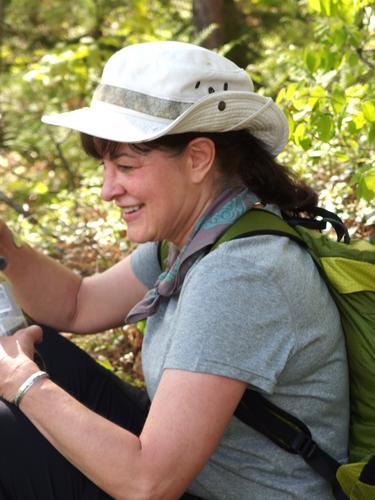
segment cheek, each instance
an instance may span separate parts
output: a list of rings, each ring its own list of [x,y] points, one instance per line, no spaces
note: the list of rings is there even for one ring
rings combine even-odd
[[[176,181],[170,176],[164,175],[166,176],[161,175],[153,178],[147,179],[144,183],[142,187],[145,194],[151,199],[157,202],[159,200],[165,201],[167,199],[174,196],[173,195],[176,190]]]
[[[187,183],[186,178],[177,164],[164,164],[161,166],[155,164],[151,166],[146,175],[140,176],[134,183],[133,187],[136,193],[141,197],[143,202],[152,204],[164,209],[169,207],[172,209],[178,209],[179,205],[184,200],[187,189]]]

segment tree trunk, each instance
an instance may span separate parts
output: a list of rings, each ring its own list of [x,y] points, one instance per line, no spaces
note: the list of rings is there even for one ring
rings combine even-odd
[[[228,42],[235,42],[232,47],[226,55],[230,59],[242,67],[246,67],[255,54],[249,39],[256,39],[256,32],[250,30],[246,23],[246,17],[234,0],[193,0],[193,22],[198,33],[199,33],[214,23],[217,27],[210,35],[201,42],[201,45],[207,48],[212,49],[218,48]]]
[[[217,24],[216,28],[202,43],[203,46],[210,49],[216,48],[224,43],[224,29],[223,29],[225,21],[224,14],[224,0],[193,0],[193,22],[198,32],[202,32],[206,28],[212,24]]]

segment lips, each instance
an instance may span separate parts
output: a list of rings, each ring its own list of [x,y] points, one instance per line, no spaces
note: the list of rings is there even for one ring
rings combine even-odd
[[[143,203],[135,205],[122,206],[122,212],[121,212],[123,220],[125,220],[125,222],[129,223],[132,221],[137,219],[142,212],[142,210],[145,205]]]
[[[143,204],[137,204],[139,205],[134,205],[126,207],[123,207],[123,213],[125,214],[129,214],[133,213],[137,211],[145,205]]]

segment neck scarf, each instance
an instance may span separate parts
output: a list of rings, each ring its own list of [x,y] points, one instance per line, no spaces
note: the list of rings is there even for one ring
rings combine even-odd
[[[237,186],[226,189],[208,208],[198,221],[188,239],[179,252],[175,246],[170,244],[166,270],[160,274],[153,288],[148,291],[142,300],[133,307],[124,321],[128,324],[142,320],[155,313],[162,302],[167,300],[180,291],[186,274],[193,264],[206,253],[224,231],[239,217],[260,200],[243,186]]]

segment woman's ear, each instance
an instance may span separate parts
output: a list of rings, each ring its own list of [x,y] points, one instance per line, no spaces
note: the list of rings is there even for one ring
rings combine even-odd
[[[213,172],[213,166],[215,161],[216,149],[214,142],[209,138],[202,136],[203,137],[198,137],[190,141],[185,151],[187,153],[189,161],[189,173],[192,182],[196,184],[201,183],[206,178],[209,173]]]

